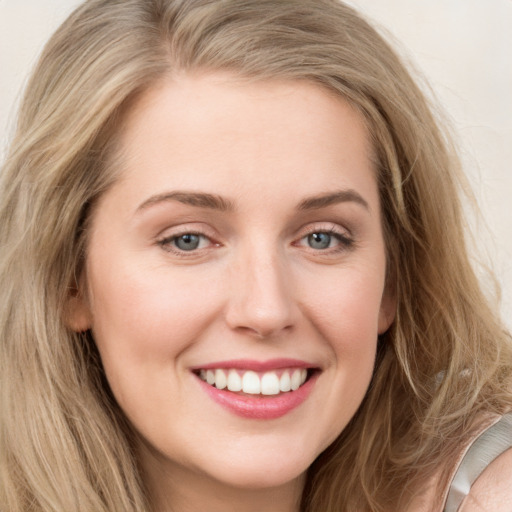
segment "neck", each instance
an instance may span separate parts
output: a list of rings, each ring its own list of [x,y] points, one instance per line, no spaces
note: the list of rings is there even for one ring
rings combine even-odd
[[[300,500],[304,483],[305,475],[301,475],[296,479],[274,487],[237,487],[217,480],[211,476],[176,464],[163,461],[154,453],[146,454],[142,458],[144,477],[151,504],[151,510],[156,512],[227,512],[300,512]]]

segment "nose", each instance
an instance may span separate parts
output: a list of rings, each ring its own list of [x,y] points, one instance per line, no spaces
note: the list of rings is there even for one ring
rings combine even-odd
[[[298,319],[300,309],[295,300],[292,281],[289,269],[284,261],[277,255],[260,253],[247,258],[243,258],[232,268],[230,292],[226,314],[226,321],[231,329],[248,334],[261,339],[273,337],[292,330]]]

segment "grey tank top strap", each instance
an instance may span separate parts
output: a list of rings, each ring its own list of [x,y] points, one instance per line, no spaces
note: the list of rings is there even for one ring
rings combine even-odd
[[[497,422],[482,433],[476,439],[471,446],[462,460],[452,481],[447,497],[445,505],[444,512],[457,512],[462,502],[469,492],[472,485],[490,463],[505,451],[512,447],[512,413],[507,413]]]

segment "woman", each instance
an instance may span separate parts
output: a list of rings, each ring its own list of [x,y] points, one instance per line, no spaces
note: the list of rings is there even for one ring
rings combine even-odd
[[[50,40],[27,88],[14,141],[2,173],[0,223],[2,232],[1,383],[2,394],[1,507],[10,511],[264,510],[269,511],[439,511],[459,504],[452,482],[462,457],[475,440],[511,408],[511,341],[482,295],[465,250],[458,190],[461,179],[453,150],[437,126],[424,97],[389,46],[350,8],[334,0],[281,1],[91,0],[79,7]],[[505,445],[467,493],[462,510],[498,510],[508,497],[512,454]]]

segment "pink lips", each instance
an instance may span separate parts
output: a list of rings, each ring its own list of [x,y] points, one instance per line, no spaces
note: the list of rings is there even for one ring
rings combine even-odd
[[[307,399],[318,377],[318,373],[316,372],[297,390],[271,396],[251,395],[244,395],[226,390],[220,390],[198,378],[197,379],[203,390],[217,403],[237,415],[245,418],[267,420],[281,417],[298,407]],[[292,359],[275,359],[262,362],[253,360],[241,360],[220,361],[191,369],[194,371],[221,368],[227,368],[260,372],[276,370],[287,368],[314,368],[314,366],[303,361]]]
[[[240,359],[224,361],[219,361],[202,366],[193,368],[191,370],[225,368],[230,368],[242,370],[251,370],[257,372],[261,372],[275,370],[282,368],[314,368],[315,366],[300,360],[287,358],[281,358],[279,359],[273,359],[265,361],[261,361],[244,359]]]

